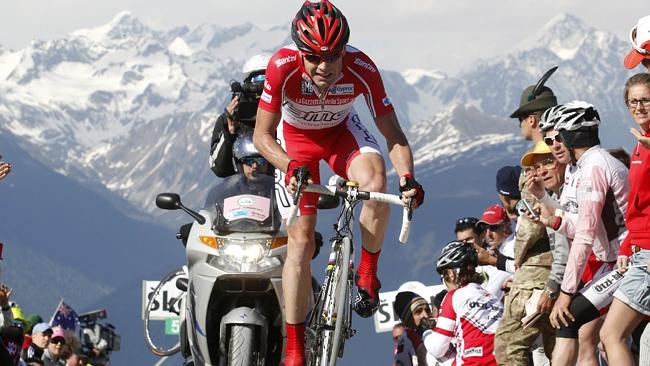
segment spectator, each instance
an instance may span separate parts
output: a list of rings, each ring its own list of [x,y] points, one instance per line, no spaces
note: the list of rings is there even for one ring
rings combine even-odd
[[[406,335],[405,327],[402,323],[398,323],[394,325],[392,332],[392,336],[395,344],[394,352],[394,359],[393,366],[408,366],[413,364],[413,358],[417,356],[414,348],[411,342]]]
[[[511,288],[504,301],[505,311],[497,332],[495,343],[495,356],[498,364],[519,365],[527,365],[531,356],[531,349],[541,336],[546,356],[550,359],[554,343],[553,331],[546,318],[542,318],[524,329],[521,325],[521,320],[525,314],[525,303],[533,295],[533,290],[545,288],[553,258],[545,228],[523,217],[517,220],[515,231],[514,264],[518,269],[513,278]],[[521,95],[519,108],[511,114],[510,118],[518,118],[522,136],[527,140],[537,143],[543,139],[539,127],[541,114],[547,109],[558,104],[554,92],[543,84],[557,68],[552,68],[537,83],[526,88]],[[523,186],[525,175],[521,173],[517,184],[521,197],[532,205],[536,202],[533,196]]]
[[[505,209],[499,205],[493,205],[485,209],[480,221],[477,223],[477,227],[484,227],[485,235],[485,241],[488,246],[487,251],[492,259],[493,257],[492,265],[484,265],[476,268],[476,272],[484,277],[483,287],[498,300],[502,299],[504,295],[504,285],[511,276],[514,269],[512,258],[514,252],[512,240],[505,240],[512,237],[512,227],[511,222]]]
[[[15,366],[19,365],[21,361],[20,356],[22,346],[24,338],[23,329],[17,326],[4,326],[0,328],[0,365]]]
[[[65,335],[64,330],[60,327],[55,327],[49,343],[47,348],[44,352],[42,358],[44,362],[44,366],[65,366],[65,362],[62,356],[63,349],[65,345]]]
[[[397,293],[393,306],[393,309],[400,319],[405,328],[405,331],[402,337],[405,343],[410,343],[415,351],[418,366],[423,365],[427,365],[427,353],[421,338],[423,331],[432,329],[435,324],[432,320],[432,313],[425,299],[412,292],[406,291]]]
[[[12,165],[9,163],[2,161],[2,157],[0,154],[0,181],[6,177],[11,171],[12,169]]]
[[[551,152],[549,145],[544,140],[536,143],[532,150],[523,155],[521,161],[521,165],[528,170],[526,185],[531,193],[535,190],[544,189],[552,195],[551,198],[558,201],[563,187],[566,164],[561,163],[556,160]],[[560,292],[560,285],[563,278],[569,251],[569,242],[567,238],[551,229],[547,228],[548,237],[553,256],[553,260],[549,277],[546,286],[538,304],[538,311],[543,314],[550,314],[552,307]]]
[[[647,285],[648,268],[633,267],[646,264],[650,259],[650,204],[650,149],[638,142],[632,154],[629,176],[630,188],[625,223],[629,231],[620,248],[617,264],[620,270],[627,271],[619,286],[607,317],[600,333],[601,338],[609,359],[616,360],[617,365],[634,365],[634,361],[626,342],[628,337],[646,316],[650,316],[650,289]],[[638,74],[631,77],[626,83],[624,97],[633,119],[645,137],[650,137],[650,74]],[[650,22],[650,17],[646,17],[647,21]]]
[[[10,304],[10,298],[12,293],[12,289],[5,284],[0,282],[0,305],[1,313],[0,315],[2,318],[0,322],[0,326],[9,326],[13,324],[13,313],[12,308]]]
[[[437,359],[448,358],[452,356],[451,340],[456,336],[456,364],[473,365],[489,365],[495,363],[494,352],[494,338],[498,323],[502,316],[503,308],[500,302],[491,295],[482,287],[476,283],[476,277],[475,269],[479,263],[476,253],[471,244],[458,241],[452,241],[445,246],[437,262],[437,272],[452,271],[456,273],[456,289],[449,291],[442,302],[440,314],[434,330],[426,330],[423,334],[424,343],[428,353]]]
[[[497,171],[496,180],[496,187],[500,201],[508,213],[513,219],[517,217],[516,204],[521,198],[520,190],[518,184],[522,169],[518,166],[504,166]]]
[[[552,150],[558,161],[572,164],[566,171],[565,185],[560,198],[561,207],[566,210],[560,216],[540,214],[541,222],[568,237],[572,241],[566,268],[561,287],[561,292],[553,307],[550,317],[551,324],[556,328],[556,346],[553,353],[553,365],[574,365],[578,357],[578,330],[584,325],[598,319],[607,309],[613,297],[606,295],[621,282],[613,283],[600,299],[591,299],[583,295],[594,281],[613,268],[620,241],[626,236],[623,214],[626,210],[628,189],[627,168],[599,146],[598,128],[600,121],[598,113],[593,105],[584,102],[576,101],[547,110],[542,117],[544,125],[548,122],[558,134],[545,136],[555,145],[563,144],[569,154],[557,154]],[[580,338],[580,364],[596,364],[595,349],[597,342],[589,344],[591,350],[583,351],[582,347],[587,344]]]
[[[33,326],[31,336],[32,340],[31,344],[23,353],[23,358],[26,359],[34,358],[41,359],[43,355],[45,349],[47,349],[48,345],[53,333],[53,331],[47,323],[42,322]]]
[[[622,148],[611,148],[613,149],[608,149],[607,152],[609,153],[618,160],[629,169],[630,167],[630,155]],[[632,129],[635,131],[637,130]]]
[[[79,354],[81,350],[81,343],[78,337],[72,332],[65,332],[65,343],[61,353],[61,358],[66,361],[66,366],[77,366],[80,359]]]
[[[626,68],[631,69],[636,68],[641,62],[647,69],[650,73],[650,16],[647,16],[640,19],[630,32],[630,38],[633,48],[624,59],[624,64]]]

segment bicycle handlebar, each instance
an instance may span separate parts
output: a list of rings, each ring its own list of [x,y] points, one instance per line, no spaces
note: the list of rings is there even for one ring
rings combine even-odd
[[[368,200],[382,202],[397,205],[403,207],[402,225],[400,230],[399,239],[400,243],[406,243],[409,236],[412,216],[412,209],[409,205],[405,205],[400,196],[391,194],[376,192],[358,191],[354,199],[361,200]],[[303,192],[310,192],[329,195],[339,196],[347,199],[350,196],[347,190],[334,186],[326,186],[315,184],[306,184],[301,187]],[[299,192],[298,190],[295,197],[298,197],[295,205],[291,207],[287,221],[287,227],[294,223],[299,211]]]

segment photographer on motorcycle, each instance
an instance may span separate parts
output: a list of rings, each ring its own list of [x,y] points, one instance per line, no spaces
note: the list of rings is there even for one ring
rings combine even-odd
[[[233,145],[238,135],[243,132],[252,132],[254,127],[257,108],[262,91],[265,78],[265,71],[271,54],[262,53],[252,57],[243,66],[244,79],[242,84],[236,81],[231,82],[232,99],[222,114],[218,117],[213,130],[210,147],[210,169],[219,177],[227,177],[238,172],[236,163],[233,159]]]

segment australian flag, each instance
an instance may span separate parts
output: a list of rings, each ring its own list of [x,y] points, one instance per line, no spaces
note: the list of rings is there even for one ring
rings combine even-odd
[[[71,330],[76,330],[76,326],[80,323],[76,312],[67,304],[61,300],[56,310],[50,323],[52,327],[56,326],[60,326],[64,329]]]

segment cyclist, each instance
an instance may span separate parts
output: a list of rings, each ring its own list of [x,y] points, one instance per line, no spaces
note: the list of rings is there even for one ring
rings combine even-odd
[[[377,126],[386,139],[390,158],[400,179],[400,187],[406,200],[414,198],[413,207],[419,206],[424,201],[424,191],[414,178],[413,159],[409,144],[399,124],[390,99],[386,94],[377,67],[368,56],[347,44],[350,32],[348,22],[339,9],[327,0],[319,2],[306,1],[296,15],[291,26],[292,38],[295,44],[284,47],[274,54],[267,68],[264,89],[259,106],[254,137],[256,147],[272,164],[286,173],[285,182],[290,193],[296,192],[297,186],[294,171],[301,166],[307,166],[310,174],[310,182],[319,183],[319,160],[325,160],[336,174],[350,180],[356,180],[362,190],[386,191],[386,173],[378,142],[362,124],[352,105],[358,95],[363,94]],[[314,239],[317,194],[304,193],[300,202],[299,216],[294,224],[288,228],[288,255],[283,272],[283,290],[285,295],[287,340],[286,365],[301,365],[304,359],[304,324],[309,293],[310,260]],[[361,211],[360,220],[363,247],[357,277],[358,294],[354,309],[363,317],[370,317],[377,309],[380,283],[376,275],[378,259],[389,217],[388,204],[367,201]]]
[[[442,302],[440,313],[434,330],[428,330],[423,333],[423,341],[428,352],[434,357],[439,360],[450,356],[452,340],[456,348],[455,365],[496,365],[494,354],[494,339],[498,324],[503,315],[503,307],[501,302],[481,287],[475,270],[478,265],[478,257],[472,245],[464,241],[452,241],[445,246],[437,262],[437,269],[439,273],[451,270],[455,272],[456,283],[458,287],[449,291]]]
[[[549,318],[552,325],[557,329],[552,365],[574,365],[578,356],[578,330],[584,325],[604,314],[612,300],[611,296],[595,300],[583,295],[589,288],[589,284],[611,271],[615,263],[620,243],[627,233],[623,216],[627,206],[627,195],[629,188],[626,167],[599,145],[598,128],[600,121],[598,113],[594,106],[586,102],[575,101],[548,109],[542,116],[541,129],[547,124],[554,126],[555,135],[545,134],[552,151],[560,163],[568,163],[565,184],[560,197],[561,215],[539,216],[542,223],[572,240],[566,267],[559,294]],[[547,195],[543,196],[535,189],[537,198],[549,202]],[[565,145],[566,150],[554,148],[559,144]],[[600,292],[608,293],[612,288]],[[619,282],[610,286],[617,286]]]

